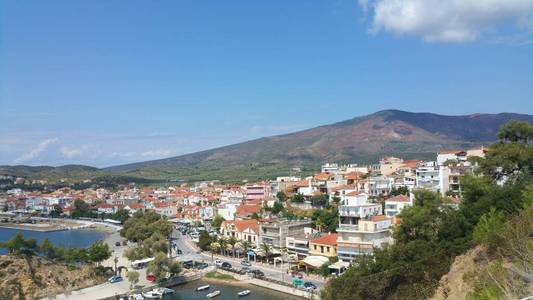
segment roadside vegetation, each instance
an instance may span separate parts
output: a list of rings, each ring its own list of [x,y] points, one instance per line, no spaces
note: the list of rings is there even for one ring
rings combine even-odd
[[[456,256],[477,245],[487,247],[486,262],[483,268],[465,277],[472,286],[472,290],[468,296],[472,299],[495,299],[524,297],[531,293],[531,286],[524,285],[533,275],[533,223],[532,219],[533,191],[533,127],[526,122],[512,121],[502,127],[499,133],[499,142],[491,146],[485,158],[477,161],[479,165],[476,175],[462,178],[463,191],[462,200],[458,208],[451,205],[439,194],[421,190],[416,192],[414,206],[404,209],[400,215],[401,224],[394,229],[394,244],[382,249],[376,249],[373,257],[362,256],[341,277],[330,280],[322,293],[322,299],[427,299],[433,295],[441,277],[447,273]]]
[[[224,274],[217,272],[213,271],[208,273],[203,276],[206,278],[219,280],[230,281],[236,281],[236,279],[232,276],[228,274]]]

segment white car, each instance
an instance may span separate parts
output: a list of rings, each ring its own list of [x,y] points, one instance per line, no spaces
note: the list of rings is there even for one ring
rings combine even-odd
[[[217,267],[222,267],[223,262],[220,260],[215,260],[214,263]]]

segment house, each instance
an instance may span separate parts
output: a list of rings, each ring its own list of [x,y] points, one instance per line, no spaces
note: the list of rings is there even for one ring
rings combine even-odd
[[[163,216],[170,218],[174,217],[177,213],[178,212],[177,207],[174,203],[166,202],[157,202],[153,204],[153,208],[156,213]]]
[[[310,227],[304,227],[304,234],[295,234],[286,237],[286,249],[288,254],[295,255],[297,259],[302,259],[309,255],[309,241],[318,237],[322,234],[315,230]]]
[[[440,191],[440,170],[439,165],[435,162],[426,162],[419,165],[416,170],[416,188],[422,188],[437,192]]]
[[[309,241],[309,255],[319,255],[329,257],[337,257],[337,243],[338,233],[329,233],[315,239]]]
[[[262,184],[247,185],[246,188],[246,201],[260,200],[266,198],[270,195],[270,186],[266,183],[260,183]]]
[[[126,205],[124,209],[128,210],[131,215],[134,214],[139,211],[143,211],[145,210],[145,206],[141,204],[136,203],[132,203],[128,205]]]
[[[384,212],[387,217],[392,217],[400,213],[402,209],[408,206],[412,206],[413,204],[413,200],[410,196],[404,195],[398,195],[389,198],[385,200],[385,212]]]
[[[254,213],[256,214],[260,214],[261,210],[261,205],[259,201],[254,201],[254,202],[242,204],[236,207],[235,217],[244,218],[251,217]]]
[[[248,220],[223,221],[221,225],[221,235],[227,238],[234,237],[238,240],[245,240],[251,243],[255,246],[259,246],[259,224],[258,220],[251,219]]]
[[[365,187],[365,192],[370,195],[373,196],[385,196],[390,194],[394,185],[394,178],[385,176],[379,176],[377,177],[372,177],[367,180],[367,183]]]
[[[467,157],[467,152],[463,150],[444,150],[437,153],[437,164],[440,166],[444,165],[447,161],[451,161],[462,162],[466,161]]]
[[[403,159],[395,157],[389,156],[391,157],[385,157],[380,160],[379,165],[379,174],[380,174],[384,176],[388,176],[394,173],[402,166],[404,162]]]
[[[102,203],[97,206],[97,211],[100,213],[112,214],[117,212],[118,211],[118,207],[117,206],[106,203]]]

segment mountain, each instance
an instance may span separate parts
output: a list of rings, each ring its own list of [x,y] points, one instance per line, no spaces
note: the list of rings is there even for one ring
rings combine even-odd
[[[443,149],[459,149],[489,144],[495,140],[497,132],[502,125],[511,119],[524,120],[533,123],[533,115],[508,113],[492,114],[477,114],[461,116],[448,116],[429,113],[417,113],[394,110],[385,110],[373,114],[289,134],[262,138],[241,143],[180,156],[117,166],[101,169],[99,173],[124,175],[163,179],[174,178],[193,180],[210,179],[236,180],[241,179],[258,179],[288,173],[291,167],[303,167],[304,170],[317,167],[321,162],[346,162],[365,163],[374,162],[384,155],[396,155],[405,158],[434,158],[436,152]]]
[[[386,110],[370,115],[285,135],[268,137],[214,149],[176,157],[106,168],[111,171],[129,171],[149,168],[186,167],[219,167],[244,164],[282,164],[299,165],[313,164],[329,161],[352,162],[368,162],[375,161],[384,155],[398,155],[406,158],[433,155],[439,150],[447,148],[462,148],[488,144],[495,140],[497,132],[502,125],[511,119],[526,120],[533,123],[533,116],[509,113],[493,114],[478,114],[463,116],[447,116],[428,113],[416,113],[394,110]]]

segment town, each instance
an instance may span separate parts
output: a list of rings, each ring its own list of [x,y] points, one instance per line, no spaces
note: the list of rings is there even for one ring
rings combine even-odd
[[[475,172],[478,158],[483,158],[487,149],[481,147],[476,149],[440,151],[435,161],[407,160],[396,157],[384,157],[376,164],[361,166],[354,164],[325,163],[313,176],[298,177],[299,170],[295,168],[288,175],[268,181],[238,184],[224,184],[214,181],[168,186],[141,186],[126,184],[113,189],[91,188],[76,189],[65,187],[46,193],[17,188],[7,190],[0,195],[0,226],[22,226],[39,218],[52,218],[96,220],[119,225],[138,212],[152,211],[170,221],[193,245],[190,251],[178,248],[180,244],[174,244],[177,259],[184,263],[193,260],[195,248],[213,258],[208,263],[239,273],[250,273],[261,279],[270,268],[276,269],[276,280],[305,290],[318,292],[329,278],[341,275],[359,255],[372,255],[373,250],[394,242],[391,236],[394,226],[402,222],[398,215],[404,207],[413,206],[415,190],[427,190],[440,193],[449,206],[458,206],[462,195],[461,177]],[[2,177],[3,182],[23,183],[36,184],[23,178]],[[266,269],[252,269],[254,264],[266,265]],[[186,241],[182,248],[188,247]]]

